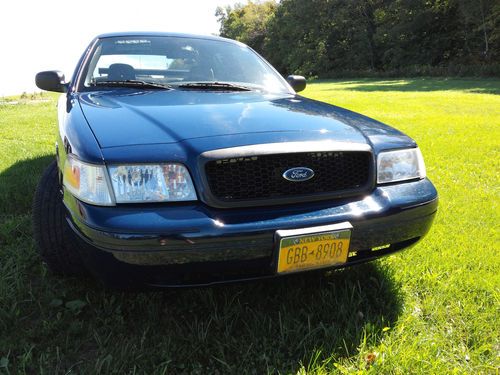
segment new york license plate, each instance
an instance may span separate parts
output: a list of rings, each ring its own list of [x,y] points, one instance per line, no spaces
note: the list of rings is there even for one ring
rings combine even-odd
[[[324,226],[292,230],[280,230],[276,232],[279,240],[279,248],[277,273],[287,273],[326,267],[342,264],[346,262],[348,255],[352,228],[351,223],[344,223]]]

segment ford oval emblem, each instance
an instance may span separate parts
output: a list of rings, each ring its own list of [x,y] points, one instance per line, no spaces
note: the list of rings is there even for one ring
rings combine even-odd
[[[313,170],[309,168],[303,167],[296,167],[286,170],[282,175],[286,180],[294,182],[300,182],[309,180],[314,177],[315,174]]]

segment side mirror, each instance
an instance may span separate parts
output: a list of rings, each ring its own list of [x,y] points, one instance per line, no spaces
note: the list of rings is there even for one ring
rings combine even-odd
[[[68,87],[68,83],[65,82],[65,77],[63,73],[59,71],[44,71],[38,73],[35,78],[35,80],[37,87],[43,90],[49,91],[60,92],[62,93],[67,92]]]
[[[297,92],[303,91],[306,87],[306,80],[303,76],[295,75],[290,75],[287,77],[287,81],[293,89]]]

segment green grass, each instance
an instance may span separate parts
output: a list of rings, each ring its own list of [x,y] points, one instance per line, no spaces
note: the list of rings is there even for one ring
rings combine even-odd
[[[416,139],[425,155],[429,176],[440,192],[440,208],[431,234],[414,248],[369,264],[324,275],[312,275],[223,287],[147,293],[125,293],[106,291],[90,280],[56,278],[48,272],[36,255],[31,237],[30,208],[36,180],[52,157],[56,119],[54,95],[49,102],[23,101],[16,105],[0,103],[0,374],[126,373],[164,374],[169,373],[390,373],[476,373],[498,374],[500,365],[500,285],[499,222],[500,80],[456,80],[420,79],[415,80],[360,80],[317,82],[310,84],[304,95],[358,111],[394,126]]]

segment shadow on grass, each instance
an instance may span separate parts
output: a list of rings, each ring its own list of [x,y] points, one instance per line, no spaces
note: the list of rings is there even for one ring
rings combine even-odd
[[[336,81],[323,80],[313,81],[319,83],[336,82],[336,87],[329,90],[334,90],[343,89],[342,86],[345,86],[344,90],[371,92],[380,91],[413,92],[448,91],[462,91],[474,93],[493,94],[500,95],[500,80],[496,79],[440,79],[434,78],[430,79],[422,78],[416,79],[394,79],[384,80],[364,79],[344,81]]]
[[[323,361],[337,361],[357,355],[366,338],[368,345],[374,345],[381,339],[383,327],[391,326],[400,314],[401,304],[396,285],[388,272],[371,263],[360,267],[326,274],[318,272],[245,285],[220,288],[203,291],[193,292],[191,298],[181,297],[181,303],[177,303],[180,291],[168,296],[165,301],[169,310],[188,318],[177,332],[180,340],[182,332],[200,333],[205,326],[208,339],[201,339],[192,334],[194,347],[203,347],[212,340],[210,350],[200,351],[200,363],[206,363],[216,353],[220,353],[219,359],[230,365],[225,368],[231,372],[252,373],[256,368],[258,373],[268,372],[295,373],[301,364],[308,368],[320,366]],[[171,332],[171,327],[166,325],[164,332]],[[195,305],[198,311],[189,313]],[[333,369],[332,362],[328,368]]]
[[[38,181],[45,168],[54,160],[55,155],[47,155],[36,158],[24,160],[17,162],[0,173],[0,215],[6,215],[10,216],[30,213],[31,209],[32,201]]]
[[[96,367],[102,368],[102,373],[120,373],[131,367],[144,373],[187,373],[191,374],[224,373],[253,374],[276,373],[296,373],[303,366],[309,370],[335,371],[335,363],[351,363],[356,368],[369,349],[379,344],[384,335],[385,327],[393,327],[401,312],[402,302],[400,287],[395,281],[391,270],[374,262],[347,269],[325,273],[316,272],[263,281],[204,288],[167,290],[141,293],[117,292],[103,289],[91,280],[63,279],[48,275],[39,283],[44,285],[45,293],[38,291],[38,303],[43,306],[39,321],[29,321],[33,325],[29,331],[44,345],[34,345],[33,355],[44,355],[53,362],[55,348],[66,344],[64,362],[58,362],[59,369],[67,371],[71,367],[78,372],[94,372]],[[50,306],[54,300],[61,300],[57,306]],[[49,321],[57,315],[58,321]]]
[[[0,270],[0,317],[3,321],[0,342],[0,357],[7,356],[10,372],[47,370],[51,373],[73,371],[85,373],[124,373],[133,370],[143,373],[295,373],[302,365],[312,369],[324,366],[331,371],[335,362],[350,359],[356,361],[359,354],[382,339],[384,326],[391,327],[401,312],[402,296],[389,268],[373,263],[329,273],[317,272],[264,281],[206,288],[140,293],[125,293],[105,290],[89,279],[59,278],[48,273],[36,255],[28,238],[19,241],[12,237],[1,251],[3,259]],[[29,214],[34,188],[44,168],[53,158],[48,156],[16,163],[0,175],[0,181],[9,181],[2,186],[1,203],[11,214]],[[24,219],[17,224],[27,224]],[[29,351],[29,358],[22,357]]]
[[[43,171],[54,158],[54,155],[47,155],[31,159],[27,159],[17,162],[0,173],[0,246],[16,241],[24,239],[29,241],[32,235],[31,228],[31,208],[36,187]]]

